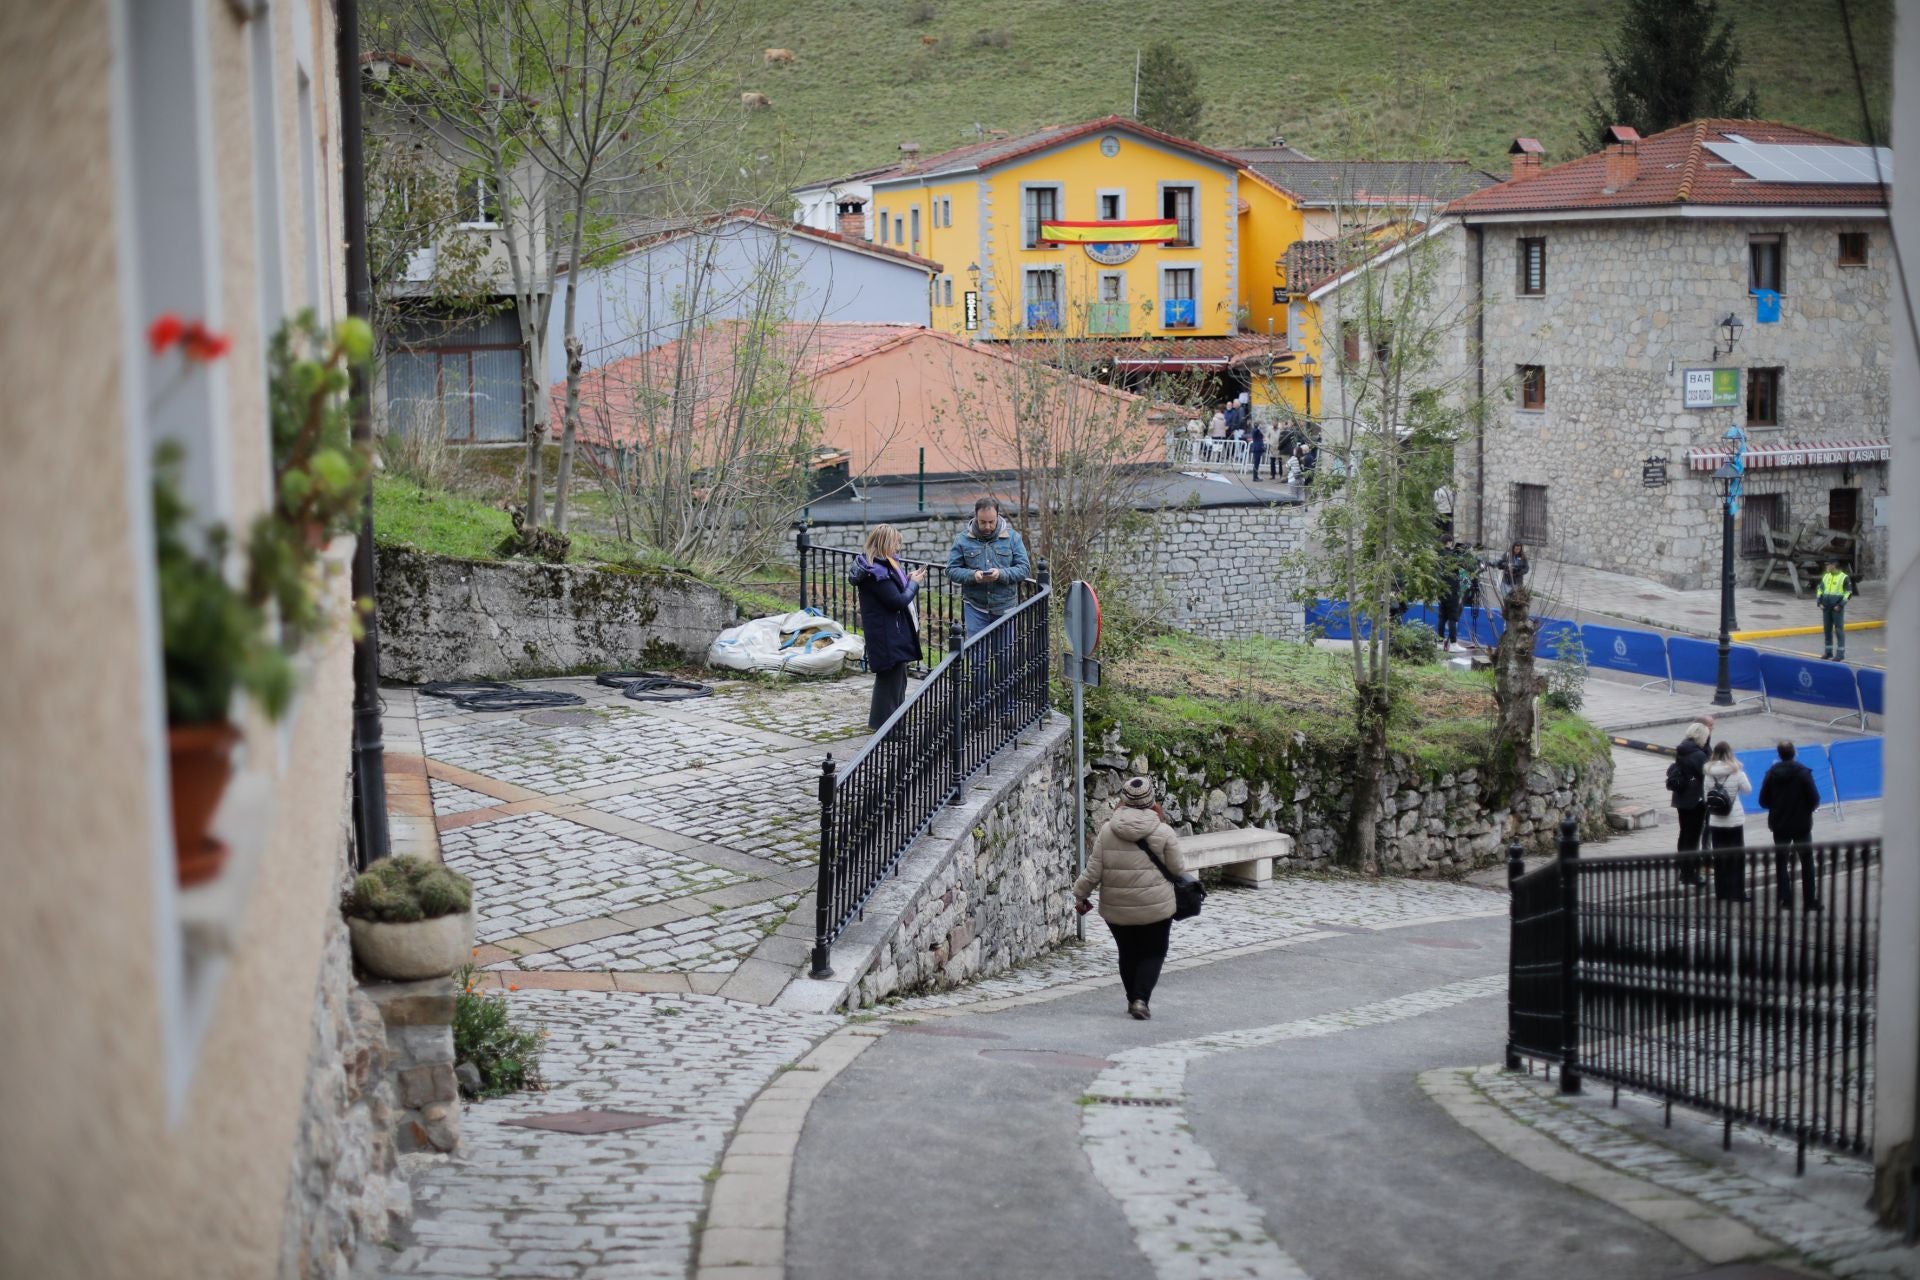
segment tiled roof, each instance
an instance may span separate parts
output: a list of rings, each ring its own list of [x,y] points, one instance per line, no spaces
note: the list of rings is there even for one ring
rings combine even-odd
[[[1328,207],[1338,205],[1394,205],[1441,204],[1499,182],[1497,177],[1473,168],[1468,161],[1251,161],[1246,165],[1251,171],[1297,197],[1304,207]]]
[[[1313,157],[1295,148],[1281,143],[1276,145],[1231,148],[1225,150],[1244,166],[1250,166],[1255,164],[1288,161],[1310,161]]]
[[[1672,205],[1836,207],[1885,208],[1887,193],[1879,186],[1766,182],[1755,179],[1713,154],[1705,145],[1737,135],[1755,143],[1855,146],[1860,144],[1801,127],[1765,121],[1710,119],[1690,123],[1642,139],[1636,146],[1636,179],[1617,190],[1608,190],[1605,152],[1582,157],[1518,181],[1507,181],[1453,201],[1445,212],[1468,217],[1478,214],[1624,208],[1649,208]]]
[[[973,143],[908,164],[897,164],[866,180],[877,184],[900,178],[918,178],[990,168],[1064,142],[1108,131],[1129,133],[1199,156],[1230,169],[1240,168],[1242,163],[1230,154],[1161,132],[1124,116],[1113,115],[1073,125],[1053,125],[1019,136]]]
[[[779,219],[759,210],[742,209],[692,216],[640,220],[629,227],[630,235],[617,252],[624,254],[695,231],[711,231],[733,221],[755,224],[782,234],[793,234],[856,251],[884,257],[912,265],[933,273],[944,271],[943,264],[900,249],[839,233]],[[568,266],[562,263],[557,272],[564,274]]]

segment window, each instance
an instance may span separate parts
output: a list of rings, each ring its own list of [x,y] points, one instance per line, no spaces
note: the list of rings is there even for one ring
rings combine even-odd
[[[1175,247],[1192,247],[1196,242],[1195,211],[1195,189],[1190,186],[1170,186],[1162,189],[1162,202],[1161,217],[1175,221],[1176,225],[1175,238],[1170,244]]]
[[[877,212],[877,221],[879,232],[879,240],[881,244],[890,244],[889,228],[890,218],[886,211],[882,210]]]
[[[1755,368],[1747,370],[1746,421],[1749,426],[1778,426],[1779,397],[1782,369],[1777,368]]]
[[[495,185],[486,176],[475,176],[463,180],[460,192],[461,225],[476,228],[494,228],[500,225],[501,209]]]
[[[1525,296],[1543,296],[1546,292],[1546,240],[1542,237],[1525,237],[1517,239],[1517,286],[1519,294]]]
[[[1124,219],[1123,194],[1118,192],[1104,192],[1099,195],[1099,219],[1103,221],[1119,221]]]
[[[950,308],[954,303],[954,295],[953,282],[950,276],[942,277],[942,285],[943,305]]]
[[[1548,543],[1548,486],[1516,483],[1513,495],[1513,513],[1512,540],[1534,548]]]
[[[1766,536],[1770,531],[1777,539],[1792,534],[1787,527],[1786,494],[1778,493],[1765,494],[1748,492],[1741,499],[1741,515],[1740,546],[1741,554],[1749,556],[1763,556],[1768,554]]]
[[[1867,265],[1868,259],[1869,237],[1865,232],[1842,232],[1837,234],[1837,265],[1845,267]]]
[[[1030,329],[1058,328],[1060,321],[1060,273],[1056,268],[1029,269],[1023,273],[1026,327]]]
[[[951,198],[943,197],[937,201],[935,208],[934,223],[936,227],[945,227],[950,228],[952,224],[952,205]]]
[[[524,439],[521,351],[517,317],[511,310],[458,322],[430,319],[398,322],[394,335],[397,345],[385,356],[388,429],[401,435],[420,435],[457,442],[504,442]]]
[[[1025,234],[1024,245],[1028,248],[1040,247],[1041,223],[1059,219],[1060,188],[1052,186],[1031,186],[1024,188],[1025,221],[1024,230]]]
[[[1784,243],[1781,235],[1757,235],[1749,238],[1750,275],[1749,292],[1765,290],[1784,293],[1783,276]]]
[[[1123,290],[1123,276],[1116,272],[1102,273],[1099,279],[1099,301],[1103,303],[1119,303],[1124,301]]]
[[[1520,407],[1524,410],[1543,410],[1546,406],[1546,374],[1543,366],[1523,365],[1517,369],[1520,392]]]
[[[1360,342],[1357,324],[1353,320],[1341,321],[1340,330],[1342,349],[1341,357],[1343,366],[1351,366],[1357,364],[1360,358]]]
[[[901,215],[895,215],[893,219],[893,234],[896,245],[902,246],[906,244],[904,233],[904,223]]]
[[[1192,268],[1168,268],[1163,271],[1162,290],[1163,328],[1191,328],[1197,325],[1196,270]]]
[[[1392,328],[1390,322],[1381,320],[1375,330],[1373,343],[1375,360],[1383,372],[1387,369],[1390,363],[1392,348]]]
[[[910,211],[910,224],[911,230],[910,245],[913,250],[917,252],[919,248],[921,237],[921,209],[916,205]]]
[[[1859,507],[1860,489],[1848,487],[1829,490],[1828,529],[1855,535],[1859,532]]]

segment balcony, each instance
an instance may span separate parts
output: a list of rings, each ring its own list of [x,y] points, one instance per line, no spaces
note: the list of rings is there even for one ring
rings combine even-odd
[[[1025,308],[1025,328],[1029,330],[1057,330],[1060,326],[1060,309],[1058,301],[1029,301]]]
[[[1095,335],[1124,335],[1130,332],[1129,304],[1123,302],[1106,301],[1090,304],[1088,320],[1088,333]]]
[[[1170,329],[1177,328],[1196,328],[1196,302],[1190,298],[1162,299],[1162,310],[1163,314],[1162,327]]]

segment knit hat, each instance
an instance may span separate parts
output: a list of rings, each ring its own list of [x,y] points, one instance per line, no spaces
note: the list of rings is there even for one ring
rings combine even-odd
[[[1154,794],[1152,781],[1144,776],[1137,776],[1127,779],[1120,790],[1123,803],[1136,807],[1151,807],[1154,803]]]

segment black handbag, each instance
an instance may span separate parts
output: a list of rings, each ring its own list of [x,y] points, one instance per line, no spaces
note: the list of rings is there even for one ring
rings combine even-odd
[[[1176,907],[1172,919],[1179,920],[1194,918],[1200,914],[1207,893],[1197,876],[1190,874],[1177,877],[1170,872],[1144,838],[1134,842],[1173,886],[1176,902]]]

